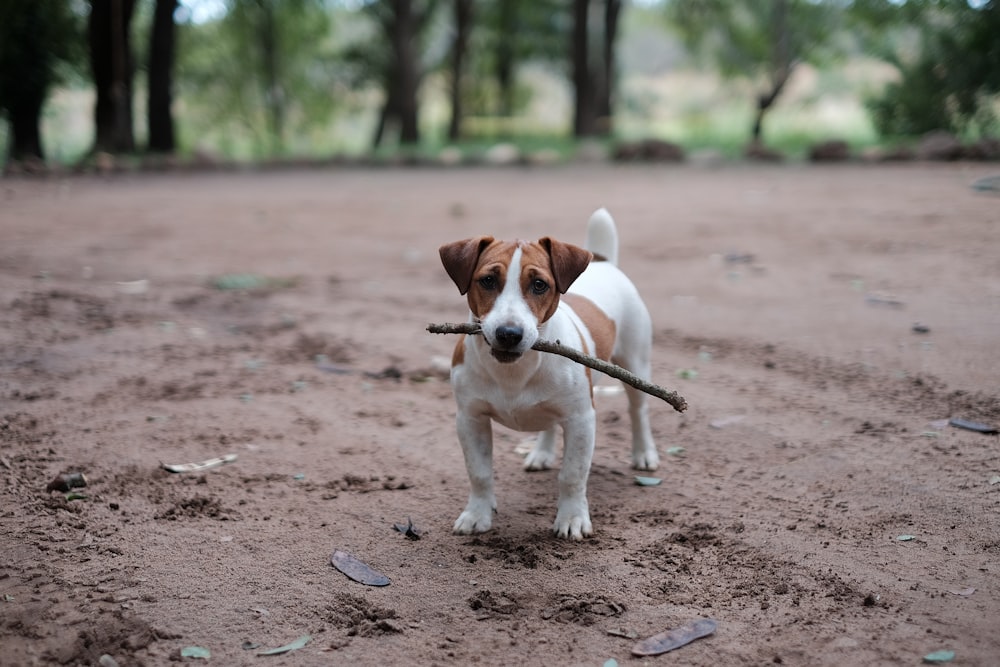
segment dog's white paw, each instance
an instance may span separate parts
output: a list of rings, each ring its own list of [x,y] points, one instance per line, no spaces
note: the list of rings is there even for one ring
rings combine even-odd
[[[655,448],[649,448],[644,451],[637,453],[633,453],[633,467],[638,470],[649,471],[654,471],[659,467],[660,461],[659,456]]]
[[[529,452],[526,457],[523,465],[525,470],[530,471],[535,471],[551,469],[554,465],[555,461],[555,451],[541,449],[537,446]]]
[[[460,515],[453,525],[453,534],[471,534],[489,531],[492,524],[492,516],[494,509],[493,504],[487,501],[476,501],[470,500],[466,508]]]
[[[553,531],[557,537],[575,540],[580,540],[593,534],[593,529],[588,509],[585,504],[581,507],[578,503],[569,503],[571,508],[560,507],[553,527]]]

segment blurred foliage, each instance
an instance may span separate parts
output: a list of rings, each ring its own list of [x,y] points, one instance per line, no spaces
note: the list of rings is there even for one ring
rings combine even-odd
[[[619,85],[614,127],[619,138],[664,137],[693,148],[714,147],[736,154],[765,98],[777,89],[783,101],[768,112],[767,143],[782,149],[837,135],[864,146],[881,136],[896,139],[944,128],[969,136],[1000,133],[997,102],[1000,91],[1000,0],[832,0],[649,0],[626,5],[618,48]],[[174,95],[179,143],[185,153],[198,149],[239,160],[294,155],[318,156],[366,150],[384,93],[391,49],[374,13],[388,0],[181,0]],[[566,153],[573,102],[569,77],[571,5],[567,0],[476,0],[463,92],[470,152],[502,137],[523,145],[541,139]],[[58,86],[42,115],[44,137],[65,160],[93,129],[84,31],[88,0],[0,0],[0,120],[10,120],[9,102]],[[421,152],[440,149],[447,120],[448,55],[453,32],[451,0],[436,0],[436,8],[417,49],[423,81],[420,93]],[[152,0],[138,0],[132,33],[141,93]],[[774,84],[793,67],[798,74],[785,90]],[[0,122],[0,148],[11,132]],[[143,113],[144,96],[136,94],[137,114]],[[777,8],[783,8],[783,24],[776,23]]]
[[[229,0],[223,18],[197,25],[189,22],[180,27],[178,55],[178,97],[193,109],[211,129],[222,134],[226,143],[235,148],[236,138],[247,131],[252,138],[249,149],[252,158],[285,152],[287,135],[308,134],[310,129],[328,122],[336,101],[337,63],[331,38],[330,15],[322,0]],[[182,142],[189,140],[182,128]]]
[[[877,128],[885,136],[914,136],[940,128],[971,136],[1000,134],[996,95],[1000,90],[1000,1],[992,0],[972,6],[965,0],[911,0],[900,5],[889,0],[862,0],[855,9],[858,20],[865,25],[873,42],[872,48],[900,71],[900,80],[891,83],[869,102]]]
[[[760,140],[762,116],[775,102],[795,68],[803,63],[819,64],[828,63],[843,50],[842,34],[838,27],[844,9],[839,2],[817,2],[813,0],[672,0],[666,4],[668,16],[676,26],[682,41],[694,55],[719,71],[723,76],[750,80],[758,89],[758,112],[751,134],[754,141]]]

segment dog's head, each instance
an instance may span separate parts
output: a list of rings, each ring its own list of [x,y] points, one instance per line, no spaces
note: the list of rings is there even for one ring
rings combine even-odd
[[[560,297],[586,268],[594,255],[587,250],[546,237],[532,243],[522,241],[508,242],[498,241],[488,235],[444,244],[439,250],[444,267],[463,295],[467,295],[469,306],[494,357],[502,363],[514,362],[536,342],[539,336],[538,327],[556,312]]]

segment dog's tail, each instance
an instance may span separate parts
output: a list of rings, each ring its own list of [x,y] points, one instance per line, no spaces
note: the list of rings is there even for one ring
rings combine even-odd
[[[613,265],[617,265],[618,259],[618,237],[614,221],[609,212],[604,208],[600,208],[593,213],[588,224],[585,248],[595,254],[601,256]]]

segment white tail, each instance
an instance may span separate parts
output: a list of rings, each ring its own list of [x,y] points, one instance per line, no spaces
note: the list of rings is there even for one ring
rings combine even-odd
[[[603,256],[610,263],[617,266],[618,254],[618,238],[614,221],[609,212],[604,208],[600,208],[593,213],[588,224],[585,248],[596,254]]]

